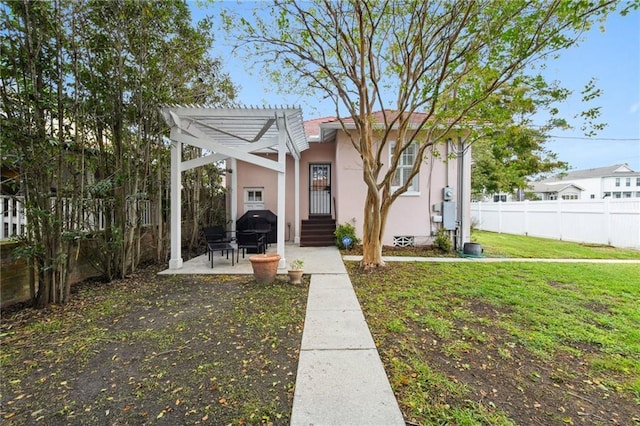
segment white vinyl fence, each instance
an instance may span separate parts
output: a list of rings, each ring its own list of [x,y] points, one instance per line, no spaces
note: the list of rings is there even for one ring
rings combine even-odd
[[[471,202],[471,211],[472,221],[477,229],[508,234],[527,235],[553,239],[587,243],[606,244],[618,247],[640,249],[640,199],[614,199],[607,198],[596,200],[564,200],[509,202]]]
[[[26,229],[26,219],[24,209],[22,205],[22,197],[16,196],[0,196],[0,240],[6,240],[24,233]],[[82,223],[79,228],[86,231],[95,230],[104,230],[105,223],[102,210],[103,204],[103,200],[95,199],[85,200],[82,207]],[[139,223],[141,227],[151,225],[151,206],[149,200],[130,200],[128,207],[132,207],[133,202],[137,203]],[[63,202],[65,217],[72,217],[71,204]],[[65,228],[71,228],[71,222]]]

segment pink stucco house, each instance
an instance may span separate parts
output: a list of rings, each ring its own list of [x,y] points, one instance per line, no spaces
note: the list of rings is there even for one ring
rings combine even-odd
[[[333,244],[333,231],[336,224],[349,222],[355,225],[359,237],[362,238],[363,210],[365,195],[365,186],[362,179],[362,165],[359,155],[350,142],[340,122],[333,116],[304,121],[304,130],[310,147],[301,152],[297,172],[294,157],[287,156],[286,191],[288,196],[286,206],[286,240],[305,245],[324,245]],[[437,146],[437,154],[424,159],[420,174],[413,184],[413,190],[399,197],[393,205],[387,225],[384,240],[384,245],[421,245],[430,244],[437,229],[444,226],[457,236],[458,244],[469,241],[470,227],[469,215],[471,162],[469,149],[463,150],[457,135],[452,134],[448,143]],[[257,165],[237,160],[237,196],[235,208],[239,216],[251,210],[277,210],[277,178],[275,174]],[[296,215],[293,195],[297,192],[299,199],[299,211]],[[410,152],[403,160],[408,165],[413,159]],[[373,116],[376,121],[382,123],[382,113]],[[348,131],[353,127],[348,120],[344,120]],[[299,176],[299,187],[295,188],[295,175]],[[443,199],[447,187],[447,200]]]
[[[229,228],[233,232],[249,212],[262,211],[273,223],[270,241],[281,256],[280,267],[286,267],[285,242],[307,245],[329,245],[333,243],[333,231],[336,223],[353,223],[361,238],[365,194],[360,157],[348,140],[348,132],[355,132],[355,127],[348,119],[341,123],[332,117],[303,121],[301,108],[281,107],[260,107],[220,108],[172,105],[161,108],[160,112],[170,128],[171,152],[171,255],[168,269],[180,269],[183,265],[181,238],[182,219],[181,214],[182,172],[208,164],[223,164],[227,171]],[[447,142],[434,147],[424,159],[420,174],[413,180],[410,190],[395,201],[388,219],[383,243],[387,245],[429,244],[436,230],[443,228],[450,232],[458,248],[470,238],[470,151],[465,144],[462,130],[452,130]],[[403,155],[395,178],[400,185],[417,153],[409,148]],[[186,144],[200,149],[201,157],[183,159],[183,148]],[[377,113],[372,118],[379,126],[383,119],[383,113]],[[421,120],[420,114],[415,114],[416,123]]]

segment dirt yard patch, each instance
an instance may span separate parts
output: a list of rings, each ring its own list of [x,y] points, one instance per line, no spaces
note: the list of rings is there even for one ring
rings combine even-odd
[[[303,286],[291,286],[284,278],[271,285],[258,285],[248,276],[225,277],[215,276],[159,276],[150,268],[128,279],[111,283],[85,283],[75,287],[72,301],[64,307],[54,306],[46,310],[18,309],[3,313],[0,335],[2,348],[1,416],[5,425],[44,424],[104,425],[110,424],[289,424],[301,337],[304,319],[308,280]]]

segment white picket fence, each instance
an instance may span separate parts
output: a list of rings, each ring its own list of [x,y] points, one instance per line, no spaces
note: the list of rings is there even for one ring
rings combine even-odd
[[[598,200],[568,200],[505,202],[471,202],[471,211],[472,221],[477,229],[502,233],[534,236],[553,239],[587,243],[606,244],[618,247],[640,249],[640,199],[614,199],[607,198]]]
[[[2,222],[0,228],[0,240],[6,240],[24,233],[26,229],[26,218],[22,202],[23,198],[14,196],[0,196],[0,221]],[[85,200],[86,205],[83,209],[82,214],[82,222],[78,230],[94,231],[97,230],[104,230],[105,222],[102,207],[103,200],[91,199],[93,200]],[[151,225],[151,205],[149,200],[134,200],[137,204],[139,220],[140,226],[146,226]],[[73,217],[71,203],[67,203],[63,201],[64,217]],[[90,203],[94,208],[88,209]],[[71,224],[69,224],[66,229],[71,228]],[[53,205],[54,199],[51,200]]]

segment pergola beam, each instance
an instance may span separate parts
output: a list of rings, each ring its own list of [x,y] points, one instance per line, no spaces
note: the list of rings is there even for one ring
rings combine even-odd
[[[225,160],[230,157],[226,155],[218,154],[211,154],[182,162],[181,169],[183,171],[189,170],[193,168],[213,163],[213,162]],[[263,150],[272,147],[278,143],[277,139],[269,139],[249,144],[233,147],[239,151],[249,153],[255,151]]]
[[[210,140],[204,140],[172,130],[171,133],[171,139],[187,144],[211,151],[224,156],[233,158],[276,171],[281,171],[281,165],[276,162],[254,154],[244,152],[234,148],[226,146]]]

